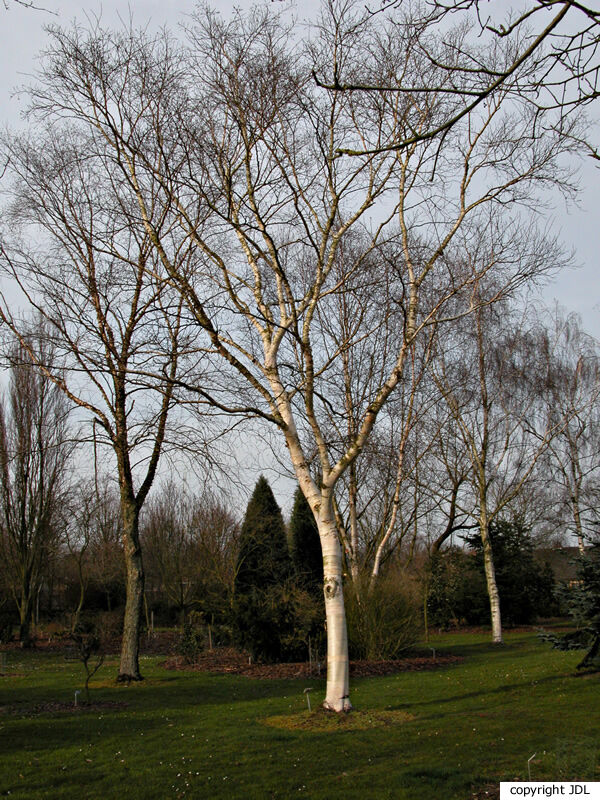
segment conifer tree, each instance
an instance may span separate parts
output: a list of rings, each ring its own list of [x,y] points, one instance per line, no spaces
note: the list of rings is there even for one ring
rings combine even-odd
[[[285,586],[292,574],[292,565],[289,553],[282,514],[266,478],[261,475],[248,504],[240,536],[240,543],[234,588],[234,627],[237,643],[248,650],[255,659],[273,661],[285,657],[283,641],[290,627],[286,607],[281,601]]]
[[[264,587],[282,584],[291,575],[292,569],[282,514],[267,480],[262,474],[258,480],[247,507],[240,535],[240,547],[238,557],[235,582],[235,592],[239,595],[247,594],[253,587]]]
[[[317,525],[309,505],[300,488],[298,486],[294,499],[294,504],[290,521],[290,536],[291,554],[295,575],[300,586],[315,595],[322,594],[323,575],[322,554]]]
[[[561,600],[566,603],[569,615],[576,625],[575,629],[561,636],[551,633],[542,632],[539,637],[552,643],[553,647],[563,650],[585,649],[586,653],[581,661],[577,666],[578,670],[600,671],[600,539],[596,539],[577,559],[577,569],[578,581],[573,585],[563,587]]]

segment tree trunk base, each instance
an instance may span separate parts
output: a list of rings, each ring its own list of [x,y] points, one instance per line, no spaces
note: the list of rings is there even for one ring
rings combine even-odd
[[[132,682],[139,682],[145,679],[140,675],[142,674],[132,675],[121,673],[117,677],[117,683],[126,683],[128,684]]]
[[[600,662],[599,658],[600,648],[600,635],[597,635],[594,640],[591,647],[582,660],[576,667],[577,670],[581,670],[600,671]]]
[[[330,711],[336,713],[350,713],[353,709],[353,707],[349,699],[350,698],[343,698],[334,705],[325,700],[323,703],[323,707],[326,711]]]

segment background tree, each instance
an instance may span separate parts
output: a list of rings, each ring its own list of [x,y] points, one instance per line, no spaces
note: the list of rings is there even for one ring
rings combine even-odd
[[[177,610],[182,628],[188,611],[195,607],[198,601],[198,577],[201,568],[195,546],[194,535],[195,500],[186,489],[176,485],[172,480],[161,487],[161,492],[150,500],[144,517],[141,536],[145,551],[149,553],[151,567],[158,575],[160,580],[159,589],[166,597],[168,604]]]
[[[540,330],[522,325],[516,315],[510,318],[505,304],[497,303],[493,306],[481,306],[463,323],[461,343],[448,358],[440,353],[435,365],[436,380],[454,418],[470,462],[469,482],[473,492],[481,542],[489,597],[493,641],[502,642],[501,606],[494,566],[493,548],[489,533],[490,525],[517,496],[531,476],[538,462],[562,424],[562,420],[549,420],[539,413],[540,390],[547,383],[547,370],[543,359],[534,360],[540,341]],[[476,371],[471,369],[471,363],[476,364]]]
[[[27,347],[17,343],[9,350],[10,370],[10,385],[0,405],[0,543],[4,573],[19,613],[19,638],[22,646],[28,646],[35,601],[50,561],[55,558],[62,535],[62,510],[68,486],[67,464],[73,452],[74,444],[68,421],[71,406],[55,384],[37,371],[30,358],[30,351],[47,363],[56,364],[53,351],[46,338],[44,325],[39,324],[27,337]]]
[[[565,316],[559,309],[554,309],[547,342],[542,350],[548,362],[548,378],[543,395],[544,410],[552,424],[560,423],[541,467],[543,471],[542,479],[547,481],[548,473],[552,476],[554,490],[547,502],[552,509],[554,526],[560,519],[576,538],[580,551],[583,552],[585,539],[593,531],[591,513],[595,505],[594,489],[598,482],[598,468],[600,453],[600,362],[597,342],[583,331],[576,315]]]
[[[291,564],[282,514],[266,478],[260,475],[247,507],[241,530],[235,582],[235,594],[244,594],[253,587],[257,586],[283,583],[290,576]]]
[[[277,597],[291,577],[292,570],[283,518],[268,482],[264,476],[260,476],[248,504],[240,534],[237,564],[234,586],[234,621],[237,641],[257,659],[277,660],[283,657],[282,640],[286,633],[285,612],[281,614],[281,607]]]
[[[240,523],[236,516],[220,498],[213,493],[205,490],[197,501],[193,522],[195,543],[195,557],[200,568],[198,578],[198,608],[202,613],[206,622],[225,643],[229,642],[231,637],[232,613],[234,602],[234,590],[240,535]]]
[[[290,551],[296,578],[300,584],[317,597],[321,595],[323,580],[323,569],[321,549],[318,531],[312,512],[299,486],[294,494],[294,502],[289,524]]]
[[[62,560],[68,562],[65,567],[74,566],[77,589],[72,620],[70,627],[72,632],[77,628],[85,602],[90,579],[89,549],[94,539],[95,529],[98,518],[97,499],[94,482],[81,482],[73,487],[68,504],[65,510],[64,543],[69,557]]]
[[[557,608],[554,598],[554,581],[552,572],[548,565],[538,563],[534,558],[534,544],[530,534],[518,521],[512,522],[499,518],[490,524],[490,536],[494,557],[495,573],[501,600],[502,620],[509,625],[529,624],[539,617],[550,617]],[[481,588],[479,592],[471,590],[471,608],[464,616],[469,624],[483,624],[489,616],[485,581],[480,578],[478,582]],[[482,541],[480,535],[472,535],[464,538],[476,554],[471,572],[475,571],[481,578],[485,576]]]
[[[531,537],[521,524],[500,519],[490,524],[490,535],[494,556],[495,573],[501,605],[502,621],[508,625],[530,624],[540,617],[552,616],[558,609],[554,596],[554,578],[550,567],[534,559],[534,546]],[[433,555],[429,563],[427,608],[429,624],[443,628],[462,624],[483,625],[489,621],[489,603],[481,539],[477,533],[464,537],[471,550],[455,546],[445,548]]]
[[[540,338],[537,331],[520,327],[516,316],[510,318],[506,304],[497,302],[493,307],[481,305],[467,318],[461,321],[461,338],[455,340],[452,348],[437,352],[434,365],[435,379],[451,411],[469,461],[469,482],[474,498],[489,598],[493,641],[502,642],[501,604],[496,575],[490,529],[492,523],[519,493],[532,474],[535,467],[562,422],[538,416],[540,389],[547,379],[544,363],[531,362]]]
[[[90,544],[88,549],[90,578],[90,585],[88,589],[88,598],[94,607],[104,608],[109,612],[124,603],[126,591],[125,559],[123,553],[121,504],[118,489],[106,476],[100,476],[93,484],[94,502],[93,507],[95,516],[92,527]]]
[[[289,524],[289,543],[294,575],[293,583],[298,587],[299,591],[294,597],[296,604],[296,615],[303,629],[298,637],[308,645],[310,661],[323,651],[325,644],[325,633],[323,623],[325,613],[322,589],[323,583],[323,561],[318,529],[312,511],[299,486],[295,493],[293,506]],[[296,648],[298,652],[298,657],[305,657],[300,648]]]
[[[267,480],[261,476],[249,501],[240,534],[238,559],[234,587],[234,609],[233,622],[238,643],[250,651],[255,659],[271,661],[305,659],[309,649],[309,638],[320,640],[322,620],[322,598],[312,592],[310,586],[295,576],[282,516]]]
[[[48,338],[65,367],[61,374],[30,350],[30,359],[92,420],[94,457],[106,447],[114,458],[114,475],[118,476],[122,545],[126,568],[126,602],[118,680],[139,680],[139,635],[144,587],[144,577],[138,518],[153,483],[162,453],[173,434],[167,425],[175,400],[175,379],[182,367],[182,352],[186,352],[181,313],[182,301],[171,296],[159,255],[140,215],[129,185],[130,166],[118,157],[98,125],[84,126],[80,115],[69,113],[66,102],[56,103],[50,86],[56,77],[52,63],[62,58],[60,41],[48,56],[45,84],[31,90],[32,118],[38,126],[34,135],[6,136],[3,149],[9,164],[9,207],[6,214],[12,230],[2,236],[1,267],[44,320]],[[190,247],[170,235],[169,254],[187,271],[192,255]],[[1,317],[27,347],[11,309],[14,304],[3,298]],[[177,430],[179,441],[185,440],[189,429],[180,418]],[[136,97],[138,92],[134,80],[128,80],[124,92]],[[167,211],[155,196],[157,213],[166,221]],[[78,78],[76,91],[86,89]],[[202,440],[195,429],[196,442]]]
[[[570,586],[563,586],[561,599],[566,603],[569,614],[576,626],[575,630],[561,636],[553,634],[543,633],[542,638],[552,643],[555,648],[565,650],[585,648],[586,652],[581,662],[577,665],[577,669],[588,669],[595,671],[600,670],[600,542],[595,535],[588,547],[578,556],[578,580]]]
[[[470,462],[469,453],[464,446],[463,438],[451,411],[446,403],[438,397],[438,402],[431,408],[428,421],[430,444],[423,467],[418,475],[426,509],[423,528],[425,533],[427,553],[433,558],[447,542],[462,531],[476,528],[473,496],[468,490],[470,471]]]

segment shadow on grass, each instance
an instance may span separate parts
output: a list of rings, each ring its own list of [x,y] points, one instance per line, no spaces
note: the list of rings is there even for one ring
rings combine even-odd
[[[160,695],[168,693],[169,703],[203,705],[221,704],[232,700],[249,701],[293,693],[308,682],[317,687],[325,684],[323,680],[306,679],[303,683],[297,679],[283,680],[257,680],[241,676],[199,672],[190,673],[153,669],[143,681],[126,684],[118,684],[112,675],[102,674],[90,684],[91,700],[126,701],[132,708],[148,703],[161,705]],[[84,673],[69,678],[72,685],[67,688],[63,676],[58,674],[38,685],[23,685],[21,681],[12,683],[9,675],[0,682],[0,707],[17,704],[25,707],[51,700],[65,702],[74,699],[74,691],[84,688]],[[52,673],[53,669],[50,665],[47,670]]]
[[[434,796],[442,797],[447,796],[455,792],[465,792],[466,797],[470,782],[468,775],[464,769],[448,766],[423,765],[407,770],[404,774],[404,788],[418,790],[425,783]]]
[[[263,704],[258,716],[267,716],[290,699],[303,705],[302,683],[297,680],[258,681],[238,676],[226,676],[207,673],[163,673],[155,668],[146,680],[128,685],[118,685],[107,677],[100,678],[99,685],[90,687],[91,703],[116,702],[127,704],[122,708],[80,708],[53,710],[48,705],[52,703],[74,703],[74,690],[82,688],[77,682],[67,691],[58,676],[54,685],[24,687],[16,685],[11,689],[5,685],[0,695],[0,722],[11,723],[10,740],[5,734],[2,749],[4,754],[31,749],[46,750],[53,747],[71,747],[96,736],[121,737],[127,730],[134,736],[179,724],[188,725],[212,720],[213,727],[220,713],[228,708],[246,718],[255,716],[254,703]],[[323,682],[310,681],[316,692],[321,691]]]
[[[555,684],[562,681],[567,677],[572,677],[572,676],[560,674],[542,678],[533,681],[527,680],[517,683],[503,684],[495,688],[469,692],[454,694],[452,696],[436,697],[429,700],[419,700],[387,706],[393,710],[403,710],[419,708],[420,707],[425,708],[431,706],[438,707],[470,700],[479,699],[485,705],[487,700],[491,697],[505,695],[517,691],[521,691],[534,685],[541,686]]]
[[[498,643],[494,643],[490,641],[482,641],[467,643],[462,643],[447,644],[442,641],[438,643],[435,649],[441,655],[451,655],[460,656],[464,658],[485,657],[491,654],[498,655],[506,654],[524,656],[530,653],[530,648],[537,643],[535,639],[529,637],[521,640]]]

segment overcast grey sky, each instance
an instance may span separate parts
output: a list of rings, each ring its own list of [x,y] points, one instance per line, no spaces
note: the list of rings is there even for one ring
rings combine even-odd
[[[44,46],[46,38],[44,26],[49,24],[68,25],[75,19],[85,22],[86,15],[99,15],[106,25],[119,25],[119,15],[127,19],[131,13],[136,24],[145,24],[149,19],[154,28],[166,24],[173,28],[196,8],[196,0],[133,0],[128,6],[118,0],[105,0],[101,3],[88,0],[37,0],[48,11],[25,8],[10,0],[9,10],[5,11],[0,3],[0,125],[18,126],[22,102],[12,94],[15,87],[28,81],[28,77],[36,68],[36,55]],[[551,304],[555,298],[569,311],[581,313],[586,330],[600,339],[600,296],[598,276],[600,245],[600,169],[589,159],[581,165],[580,174],[581,191],[577,207],[565,208],[564,202],[558,197],[553,198],[555,205],[549,216],[551,226],[560,236],[567,248],[574,248],[579,269],[565,272],[543,291],[544,301]],[[313,13],[318,6],[318,0],[306,0],[298,5],[297,15],[303,17]],[[224,13],[229,13],[234,4],[226,0],[212,0],[212,6]],[[239,7],[250,6],[250,0],[238,0],[235,5]],[[600,142],[600,129],[594,139]]]

